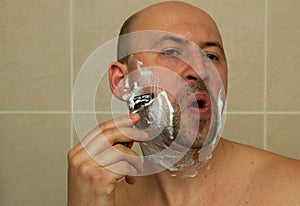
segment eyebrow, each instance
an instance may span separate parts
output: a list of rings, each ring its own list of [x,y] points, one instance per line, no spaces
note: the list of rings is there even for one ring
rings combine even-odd
[[[174,36],[174,35],[167,34],[165,35],[155,42],[153,46],[154,47],[160,44],[165,41],[172,41],[179,44],[188,44],[189,40],[185,39],[181,37]]]
[[[201,44],[200,48],[203,49],[207,48],[208,47],[216,47],[220,49],[223,55],[225,55],[224,49],[223,48],[221,44],[217,41],[209,41],[207,42],[201,43]]]
[[[172,35],[167,34],[165,35],[161,38],[159,42],[160,42],[164,41],[169,40],[173,41],[177,43],[186,44],[190,41],[181,37],[174,36]]]

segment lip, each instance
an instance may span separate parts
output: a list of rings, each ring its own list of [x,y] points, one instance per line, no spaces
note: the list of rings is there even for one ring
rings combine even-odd
[[[187,105],[190,111],[193,113],[199,114],[201,118],[206,118],[210,117],[211,113],[211,103],[209,95],[205,92],[198,92],[194,93],[188,98]],[[201,101],[202,105],[202,107],[196,107],[195,104],[197,104],[197,101]]]

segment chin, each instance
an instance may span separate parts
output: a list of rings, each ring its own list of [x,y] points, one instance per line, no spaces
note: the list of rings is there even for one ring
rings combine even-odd
[[[174,133],[175,141],[182,146],[191,148],[196,149],[196,148],[201,149],[203,146],[207,138],[208,132],[210,128],[211,119],[209,118],[206,120],[203,119],[195,121],[195,119],[191,117],[185,119],[183,122],[185,123],[180,125],[180,127],[175,127],[174,129],[175,135]]]

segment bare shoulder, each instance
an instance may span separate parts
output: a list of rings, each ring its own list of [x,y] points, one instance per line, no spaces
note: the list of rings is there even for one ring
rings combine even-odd
[[[270,153],[269,154],[264,164],[260,166],[260,170],[258,170],[258,174],[257,176],[259,181],[263,182],[263,186],[264,191],[267,191],[269,195],[269,199],[273,199],[276,197],[278,201],[282,201],[283,204],[286,200],[289,204],[287,205],[300,205],[300,161],[286,157]]]
[[[226,140],[227,142],[226,144],[232,149],[232,153],[235,154],[236,161],[242,162],[244,166],[244,172],[252,172],[251,182],[249,180],[249,189],[248,194],[254,198],[261,201],[266,201],[278,203],[272,205],[280,205],[286,203],[283,205],[300,205],[300,160],[293,159],[276,154],[260,149]]]

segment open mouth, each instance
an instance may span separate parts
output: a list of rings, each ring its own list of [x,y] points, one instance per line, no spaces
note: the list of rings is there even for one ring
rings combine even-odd
[[[210,114],[211,104],[209,95],[205,92],[198,92],[191,95],[191,96],[188,101],[188,107],[194,112],[200,113],[200,115],[205,116],[209,115]]]
[[[201,108],[199,109],[205,108],[205,106],[206,102],[203,100],[197,100],[193,102],[192,101],[191,107],[196,108]]]

